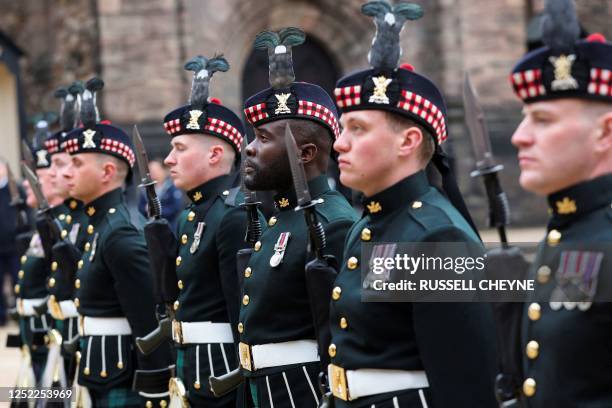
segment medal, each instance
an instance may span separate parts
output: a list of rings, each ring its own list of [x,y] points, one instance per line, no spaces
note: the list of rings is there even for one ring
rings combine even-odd
[[[198,250],[204,228],[206,224],[203,220],[202,222],[198,222],[198,224],[196,230],[194,234],[194,238],[192,244],[190,248],[190,253],[193,254]]]
[[[290,238],[291,234],[290,232],[284,232],[280,234],[274,248],[275,252],[271,258],[269,263],[271,267],[277,267],[282,262],[288,242],[289,238]]]

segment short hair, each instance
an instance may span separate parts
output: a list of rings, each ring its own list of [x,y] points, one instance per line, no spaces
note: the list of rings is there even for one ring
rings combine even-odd
[[[330,130],[321,124],[311,120],[303,119],[290,119],[291,129],[298,144],[309,143],[314,143],[320,150],[329,152],[331,150],[332,140]]]
[[[127,163],[123,160],[117,157],[100,153],[98,155],[98,163],[103,164],[106,162],[112,162],[115,166],[117,170],[115,179],[118,181],[125,182],[130,170],[130,168]]]
[[[407,117],[394,113],[385,111],[385,117],[390,128],[395,132],[400,132],[411,127],[416,127],[421,130],[423,137],[423,141],[419,149],[419,157],[425,165],[432,159],[436,149],[436,143],[430,131],[422,125]]]

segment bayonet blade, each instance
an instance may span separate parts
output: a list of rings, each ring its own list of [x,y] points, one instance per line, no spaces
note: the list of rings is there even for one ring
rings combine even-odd
[[[483,110],[479,102],[475,91],[472,85],[468,74],[466,73],[464,81],[463,94],[463,99],[465,111],[465,118],[474,149],[476,160],[476,166],[478,170],[488,169],[496,166],[495,160],[492,151],[487,127]]]
[[[35,162],[31,148],[25,140],[22,140],[22,149],[23,159],[28,168],[29,168],[33,171],[35,171],[36,165],[35,167]]]
[[[312,200],[307,183],[304,166],[301,159],[301,155],[294,137],[288,123],[287,122],[285,129],[285,141],[293,180],[299,206],[302,207],[310,204]]]
[[[17,184],[11,169],[7,163],[7,170],[8,186],[11,198],[9,205],[16,207],[24,203],[22,199],[18,189]]]
[[[136,125],[134,125],[132,135],[132,139],[136,152],[136,159],[141,179],[141,187],[155,184],[150,175],[148,158],[144,144]]]
[[[37,200],[40,213],[41,212],[45,212],[51,209],[42,191],[41,185],[35,173],[26,165],[22,162],[22,169],[27,180]]]
[[[256,192],[251,190],[246,186],[244,182],[245,176],[245,172],[244,170],[246,162],[246,156],[247,141],[246,136],[244,136],[241,143],[241,162],[240,171],[241,175],[240,190],[243,194],[245,203],[246,205],[250,205],[258,203],[257,198]]]

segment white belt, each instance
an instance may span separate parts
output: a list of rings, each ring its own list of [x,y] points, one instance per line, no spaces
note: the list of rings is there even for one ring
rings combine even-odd
[[[62,320],[70,318],[78,317],[78,312],[76,306],[72,300],[66,300],[58,302],[51,298],[47,301],[48,305],[48,309],[53,317],[58,320]],[[55,314],[59,311],[59,315]],[[56,310],[57,307],[60,310]]]
[[[38,316],[34,308],[39,306],[45,302],[47,298],[39,298],[27,299],[17,298],[17,311],[20,316]]]
[[[330,388],[333,394],[338,398],[345,400],[354,400],[358,398],[368,396],[390,392],[403,390],[427,388],[429,385],[425,371],[415,371],[384,369],[368,369],[346,370],[331,363],[328,367],[328,372]]]
[[[174,320],[172,326],[172,337],[174,341],[180,344],[224,343],[233,343],[233,336],[230,323],[198,322],[182,322]]]
[[[244,343],[239,344],[240,359],[242,367],[250,371],[258,370],[266,368],[319,361],[317,342],[314,340],[299,340],[280,343],[271,343],[267,344],[250,346]]]
[[[128,320],[124,317],[115,317],[109,318],[97,317],[81,316],[79,320],[79,335],[84,336],[110,335],[108,336],[117,335],[131,335],[132,333]]]

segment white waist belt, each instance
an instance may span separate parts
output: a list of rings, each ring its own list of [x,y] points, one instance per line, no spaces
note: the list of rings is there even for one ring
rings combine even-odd
[[[414,371],[387,369],[374,369],[340,370],[345,373],[346,383],[345,387],[338,378],[339,374],[337,370],[340,367],[330,364],[328,367],[328,372],[330,387],[337,386],[340,382],[340,388],[344,388],[348,396],[348,400],[354,400],[358,398],[368,396],[390,392],[403,390],[427,388],[429,385],[425,371]],[[339,389],[335,392],[342,391],[342,389]]]
[[[78,317],[78,312],[73,300],[64,300],[56,303],[59,307],[61,315],[62,320],[70,318]],[[55,316],[53,312],[54,301],[50,299],[48,301],[48,309],[51,313],[54,318],[57,318],[61,316]]]
[[[47,298],[37,298],[27,299],[17,298],[17,311],[20,316],[34,316],[38,315],[34,308],[39,306],[45,302]]]
[[[233,343],[233,336],[230,323],[198,322],[187,322],[173,321],[172,328],[172,336],[175,343],[184,344],[220,343]]]
[[[114,335],[131,335],[132,333],[128,320],[124,317],[117,317],[107,318],[97,317],[81,316],[79,322],[79,333],[81,336]]]
[[[259,345],[255,345],[251,346],[251,351],[253,363],[255,370],[273,367],[319,361],[317,342],[314,340],[299,340],[280,343],[274,343]]]

